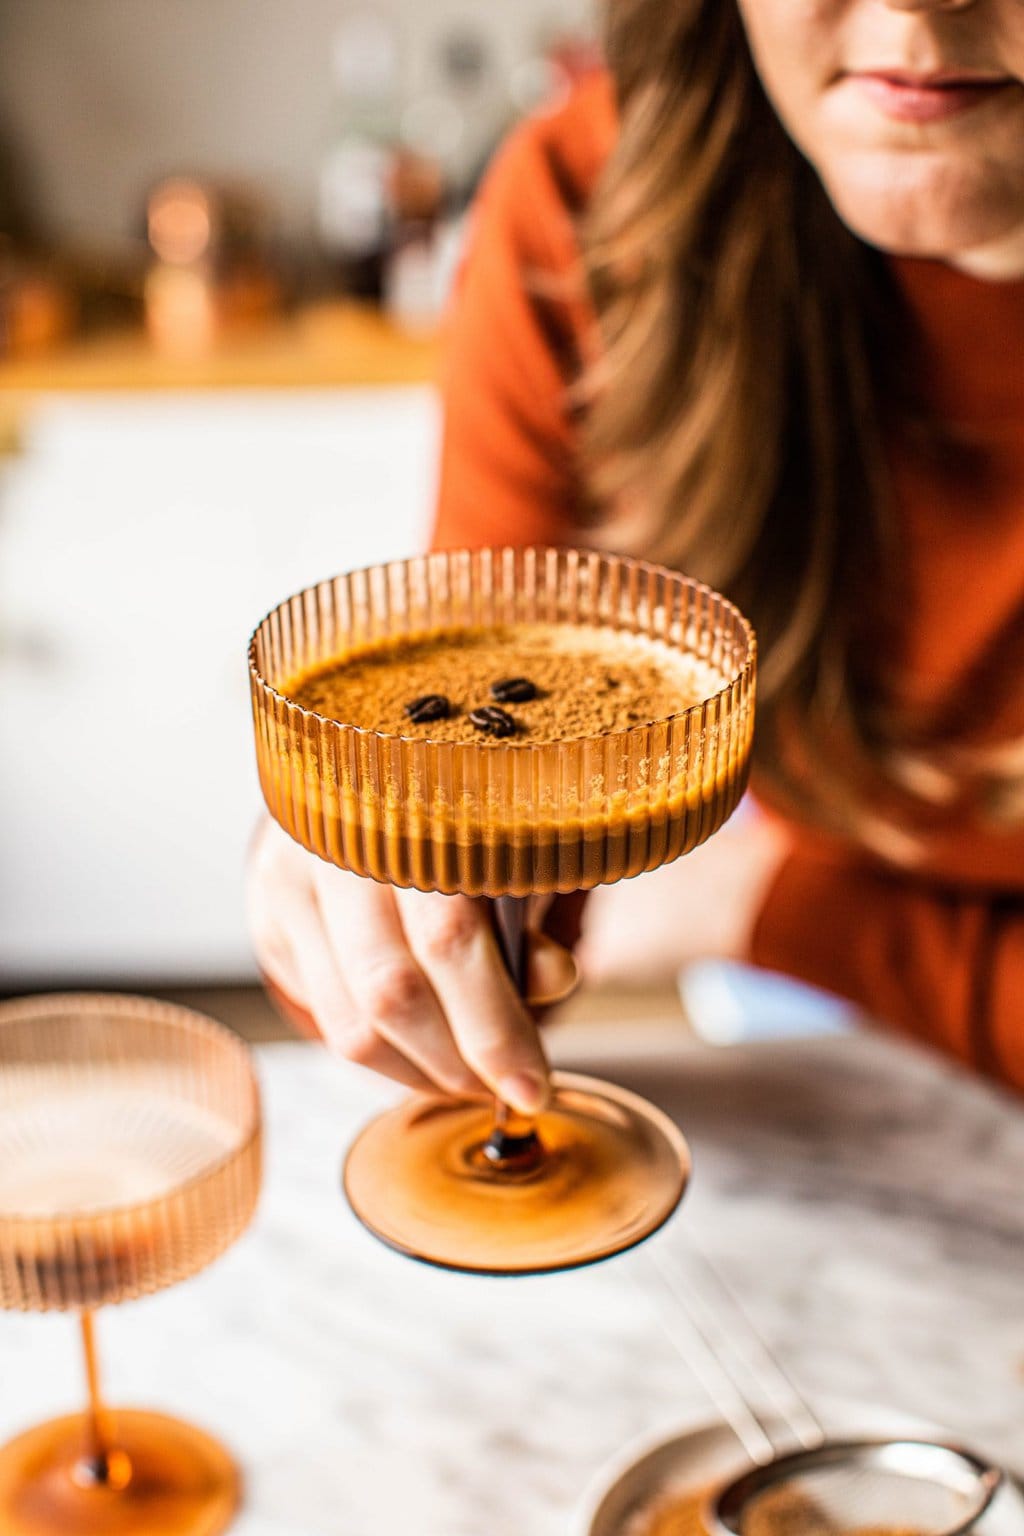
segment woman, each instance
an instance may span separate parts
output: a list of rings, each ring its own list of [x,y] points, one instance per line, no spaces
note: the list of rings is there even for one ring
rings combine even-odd
[[[726,590],[756,623],[762,650],[755,813],[677,867],[679,951],[741,954],[844,993],[874,1014],[1021,1088],[1024,1081],[1024,671],[1024,3],[1008,0],[610,0],[607,47],[610,74],[582,87],[564,108],[517,131],[497,161],[481,197],[454,314],[447,357],[445,445],[436,538],[439,545],[596,542],[661,558]],[[344,1053],[406,1082],[460,1090],[488,1084],[526,1112],[544,1100],[547,1073],[534,1026],[507,984],[481,911],[469,900],[390,891],[319,864],[270,828],[259,840],[250,879],[257,950],[268,974]],[[572,982],[568,954],[548,939],[534,945],[533,991],[552,996]]]

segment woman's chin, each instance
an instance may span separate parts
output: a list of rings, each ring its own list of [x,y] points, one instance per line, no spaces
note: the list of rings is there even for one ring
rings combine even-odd
[[[1017,244],[1024,238],[1024,186],[1008,197],[1005,185],[995,189],[982,171],[928,165],[923,155],[915,163],[861,167],[858,175],[844,174],[824,178],[827,191],[839,216],[858,237],[888,254],[945,260],[954,264],[985,248],[997,248],[1006,241]]]

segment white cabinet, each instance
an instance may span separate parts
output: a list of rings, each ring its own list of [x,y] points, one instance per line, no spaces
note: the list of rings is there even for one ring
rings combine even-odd
[[[434,492],[438,413],[430,390],[383,390],[43,398],[27,418],[24,453],[0,466],[0,973],[3,986],[82,980],[231,980],[252,974],[242,912],[242,871],[246,841],[260,805],[252,752],[245,655],[247,636],[266,610],[292,591],[337,571],[411,553],[426,541]]]

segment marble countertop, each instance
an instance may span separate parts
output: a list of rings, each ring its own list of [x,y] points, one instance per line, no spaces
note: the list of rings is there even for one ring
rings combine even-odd
[[[258,1051],[268,1125],[265,1196],[250,1233],[208,1272],[173,1290],[101,1315],[98,1332],[110,1401],[179,1413],[219,1434],[235,1449],[246,1475],[247,1503],[233,1531],[248,1536],[564,1536],[584,1488],[630,1438],[713,1413],[703,1386],[664,1332],[650,1247],[685,1276],[692,1235],[713,1259],[811,1403],[845,1399],[935,1421],[1014,1466],[1024,1462],[1024,1106],[912,1050],[869,1036],[724,1049],[637,1042],[625,1024],[615,1035],[632,1049],[616,1057],[609,1030],[568,1032],[553,1048],[565,1065],[604,1072],[659,1101],[681,1122],[695,1149],[695,1181],[679,1216],[647,1249],[577,1273],[508,1282],[435,1272],[390,1253],[360,1229],[339,1194],[340,1153],[355,1129],[391,1091],[309,1045],[274,1045]],[[61,1316],[0,1316],[0,1438],[78,1404],[83,1388],[74,1322]]]

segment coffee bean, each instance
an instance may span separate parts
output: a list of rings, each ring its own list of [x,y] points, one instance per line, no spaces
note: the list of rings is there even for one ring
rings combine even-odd
[[[499,738],[505,738],[514,735],[517,729],[516,721],[504,710],[491,706],[482,706],[472,711],[469,716],[470,723],[480,730]]]
[[[437,694],[427,694],[411,701],[404,706],[406,715],[415,723],[424,723],[446,719],[452,714],[451,701],[445,696]]]
[[[491,685],[490,691],[493,698],[500,703],[524,703],[536,699],[538,691],[536,685],[526,677],[515,677],[497,681]]]

